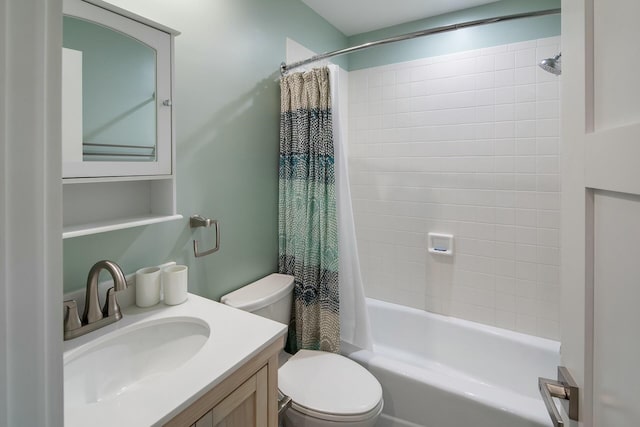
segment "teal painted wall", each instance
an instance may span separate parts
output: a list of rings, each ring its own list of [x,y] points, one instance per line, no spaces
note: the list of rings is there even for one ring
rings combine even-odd
[[[347,38],[298,0],[188,0],[111,0],[114,4],[181,31],[176,40],[176,94],[174,98],[177,134],[177,193],[178,211],[185,216],[183,220],[64,240],[64,292],[84,287],[89,269],[99,259],[111,259],[119,263],[127,274],[139,268],[174,260],[189,266],[189,287],[191,292],[215,299],[228,292],[277,269],[277,219],[279,111],[279,84],[277,80],[280,61],[285,59],[285,40],[288,36],[316,51],[326,51],[347,47]],[[221,251],[207,257],[194,259],[191,240],[196,236],[207,246],[212,238],[200,230],[192,234],[187,217],[195,213],[218,219],[221,225]]]
[[[354,70],[458,52],[516,42],[560,35],[560,15],[549,16],[523,19],[469,28],[391,44],[360,51],[349,55],[349,69]],[[370,32],[352,36],[348,40],[350,46],[430,28],[473,20],[537,10],[560,8],[560,0],[503,0],[481,6]]]

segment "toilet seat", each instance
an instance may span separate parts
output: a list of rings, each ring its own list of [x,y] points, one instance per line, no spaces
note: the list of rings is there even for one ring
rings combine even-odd
[[[319,351],[305,350],[300,350],[285,363],[279,370],[278,375],[280,391],[292,398],[292,409],[309,416],[325,420],[340,422],[350,422],[363,421],[378,415],[382,408],[382,389],[376,378],[364,368],[355,362],[341,355]]]
[[[326,421],[330,421],[342,423],[350,423],[364,421],[377,416],[381,413],[383,404],[382,399],[375,408],[369,412],[360,414],[346,415],[333,414],[314,411],[311,409],[298,405],[293,402],[291,408],[307,416],[319,419]]]

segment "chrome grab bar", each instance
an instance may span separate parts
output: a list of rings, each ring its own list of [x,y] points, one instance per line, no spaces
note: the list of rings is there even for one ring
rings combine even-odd
[[[215,247],[211,249],[201,252],[199,252],[197,239],[196,241],[194,238],[193,243],[194,253],[195,257],[203,257],[207,255],[211,254],[219,250],[220,246],[220,235],[219,222],[216,220],[205,218],[197,214],[190,217],[190,228],[203,227],[210,227],[213,225],[215,229]]]
[[[553,400],[553,396],[568,402],[568,409],[565,405],[565,409],[571,420],[578,420],[579,416],[578,412],[579,406],[578,400],[579,396],[578,385],[571,376],[566,367],[558,366],[558,381],[540,377],[538,379],[538,387],[544,403],[551,418],[554,427],[564,427],[565,424]]]

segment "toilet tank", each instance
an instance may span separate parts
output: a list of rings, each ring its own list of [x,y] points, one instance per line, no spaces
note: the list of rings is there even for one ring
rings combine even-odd
[[[221,299],[221,303],[259,315],[288,325],[290,321],[291,310],[293,299],[294,276],[274,273],[249,284],[237,290],[225,295]]]

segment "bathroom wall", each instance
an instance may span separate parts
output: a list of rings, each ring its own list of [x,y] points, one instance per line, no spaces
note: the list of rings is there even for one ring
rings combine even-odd
[[[378,47],[349,54],[349,69],[353,70],[470,50],[535,39],[560,35],[560,14],[539,17],[509,21],[459,30],[453,32],[443,33]],[[501,0],[492,3],[394,26],[349,37],[349,45],[351,46],[398,35],[440,26],[494,17],[540,10],[561,8],[561,0]]]
[[[359,249],[367,296],[558,340],[559,256],[559,78],[537,68],[536,61],[559,52],[559,36],[362,69],[349,73],[349,143],[352,191]],[[427,253],[427,232],[451,233],[455,235],[455,256],[449,257]]]
[[[556,291],[557,249],[552,241],[557,234],[553,164],[557,161],[557,137],[541,135],[526,139],[533,120],[514,120],[526,112],[543,115],[542,106],[555,108],[556,100],[516,102],[518,91],[539,91],[543,98],[553,91],[553,80],[542,81],[540,90],[533,83],[515,86],[534,66],[518,67],[514,56],[514,100],[508,104],[472,106],[480,114],[494,114],[485,124],[494,130],[494,136],[478,134],[470,157],[459,164],[448,152],[426,153],[437,144],[412,138],[418,128],[405,121],[418,116],[452,114],[428,110],[427,94],[406,93],[407,86],[431,85],[430,79],[402,82],[415,76],[406,70],[431,65],[399,61],[516,41],[559,34],[557,18],[547,17],[459,32],[422,39],[423,44],[403,43],[337,58],[336,64],[353,69],[391,63],[399,65],[353,72],[351,147],[354,191],[365,277],[369,295],[545,336],[557,336],[556,307],[541,304]],[[190,265],[190,291],[214,298],[277,269],[277,182],[279,99],[278,66],[285,57],[285,41],[288,36],[315,52],[329,51],[368,40],[445,23],[530,10],[530,2],[511,0],[347,38],[298,0],[244,1],[190,0],[188,4],[162,0],[110,0],[114,4],[182,31],[176,39],[176,96],[178,210],[185,220],[64,240],[64,292],[84,287],[88,270],[98,259],[113,259],[127,272],[171,260]],[[221,220],[221,251],[196,261],[191,246],[193,237],[212,243],[206,230],[190,231],[187,216],[197,213]],[[455,231],[458,254],[448,261],[426,256],[425,234],[433,228]],[[444,91],[440,102],[451,106],[469,94]],[[426,200],[404,200],[412,192],[425,197],[430,192],[441,197],[439,207]],[[560,6],[558,0],[539,0],[534,7],[541,9]],[[467,70],[481,84],[488,84],[492,77]],[[531,163],[551,168],[538,179]],[[497,138],[503,128],[512,129],[516,137]],[[469,120],[471,114],[459,108],[452,115]],[[509,169],[483,172],[489,163]],[[465,124],[459,129],[484,129],[479,123]],[[472,193],[486,195],[494,204],[473,198]],[[543,133],[554,119],[547,116],[539,131]],[[386,267],[380,275],[375,274],[375,261]],[[452,168],[432,171],[425,169],[437,164]],[[377,139],[395,131],[394,141]],[[386,112],[393,104],[393,113],[382,118],[380,107]],[[472,139],[451,145],[463,149]],[[435,212],[410,213],[417,207]],[[474,164],[473,169],[462,169],[461,163]],[[511,276],[498,274],[502,265]],[[508,120],[509,106],[513,107],[513,120]],[[356,97],[366,92],[373,100]],[[476,86],[465,92],[482,93]],[[533,199],[548,204],[533,206]],[[535,70],[535,78],[547,79]],[[381,186],[371,186],[370,177]],[[513,241],[498,241],[513,235]]]
[[[65,292],[84,287],[89,267],[99,259],[111,259],[119,263],[127,274],[141,267],[173,260],[190,266],[190,290],[213,299],[277,269],[277,183],[279,120],[279,63],[285,59],[285,39],[290,36],[317,52],[346,47],[347,38],[298,0],[194,0],[184,1],[154,0],[111,0],[114,4],[181,31],[176,40],[176,93],[174,99],[177,134],[177,177],[178,211],[185,216],[183,220],[64,240],[64,276]],[[193,257],[192,240],[195,236],[206,246],[212,243],[212,236],[203,229],[192,233],[188,225],[188,216],[196,213],[218,219],[221,225],[221,251],[198,260]]]

